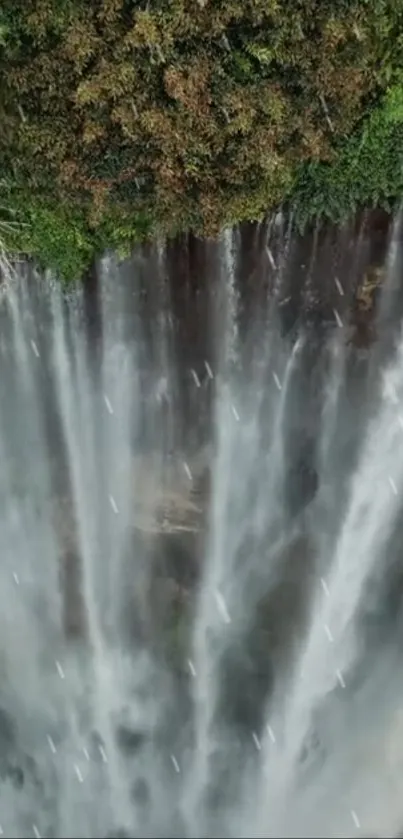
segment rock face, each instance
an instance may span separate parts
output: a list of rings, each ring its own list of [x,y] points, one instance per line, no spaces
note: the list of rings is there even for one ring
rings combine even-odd
[[[122,620],[129,637],[143,638],[148,635],[147,624],[162,637],[165,631],[174,641],[175,650],[179,648],[189,594],[194,590],[199,576],[200,548],[208,499],[208,467],[207,452],[201,451],[186,463],[193,479],[188,478],[182,460],[172,460],[163,466],[159,460],[151,455],[135,458],[129,464],[132,490],[132,515],[129,523],[131,552],[136,561],[132,572],[141,593],[141,603],[136,603],[139,596],[126,590]],[[72,641],[86,638],[87,632],[86,608],[82,591],[82,564],[72,498],[66,495],[53,500],[53,524],[59,548],[60,573],[64,612],[63,620],[66,637]],[[138,557],[142,557],[142,584],[139,577]],[[128,568],[133,564],[128,556]]]
[[[380,292],[385,279],[385,270],[383,266],[375,265],[371,265],[363,274],[359,280],[352,308],[351,323],[348,330],[348,342],[359,348],[367,348],[374,340],[376,336],[375,321]]]
[[[326,366],[316,365],[330,332],[343,326],[346,342],[365,349],[373,338],[380,288],[385,278],[384,263],[389,231],[388,218],[380,213],[360,219],[345,233],[329,228],[294,237],[292,252],[281,277],[281,288],[276,286],[271,263],[266,254],[267,229],[246,225],[240,230],[238,262],[235,280],[239,285],[239,329],[246,333],[267,294],[277,297],[277,313],[283,332],[291,341],[301,329],[307,339],[302,360],[307,372],[301,376],[301,391],[295,411],[290,408],[288,415],[298,417],[287,432],[287,452],[286,494],[291,516],[297,516],[311,502],[317,492],[316,442],[321,390],[327,374]],[[180,612],[197,583],[210,493],[210,471],[212,428],[212,404],[215,380],[207,371],[214,367],[210,342],[209,307],[206,277],[217,256],[215,246],[182,236],[174,245],[167,245],[168,294],[172,307],[174,357],[177,363],[180,397],[175,410],[180,413],[181,433],[190,445],[191,454],[182,454],[177,449],[162,461],[160,452],[149,451],[128,461],[129,483],[132,487],[133,503],[130,526],[150,564],[150,595],[153,613],[175,625],[181,621],[173,615]],[[82,601],[80,559],[67,481],[66,498],[55,503],[55,526],[60,546],[65,631],[69,638],[86,637],[85,605]],[[90,345],[97,348],[102,338],[99,295],[94,271],[84,288]],[[146,321],[151,323],[161,305],[156,288],[150,291],[148,283],[140,295]],[[278,264],[284,243],[280,236],[274,262]]]
[[[81,560],[79,554],[75,516],[71,501],[67,496],[54,500],[52,513],[53,517],[53,525],[59,547],[60,578],[63,595],[63,624],[66,637],[71,640],[85,638],[87,633],[87,625],[85,607],[82,595],[81,570]]]
[[[151,534],[178,533],[198,533],[202,527],[208,488],[209,463],[210,451],[209,447],[202,447],[187,459],[178,455],[172,455],[162,463],[160,456],[151,453],[133,458],[130,464],[130,481],[133,497],[133,512],[132,525],[140,531]]]
[[[317,492],[319,479],[315,466],[315,445],[314,441],[309,439],[301,446],[299,455],[292,464],[288,472],[287,479],[287,499],[290,515],[293,517],[303,510],[312,500]]]

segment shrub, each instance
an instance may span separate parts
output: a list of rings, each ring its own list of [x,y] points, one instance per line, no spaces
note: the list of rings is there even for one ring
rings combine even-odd
[[[401,69],[403,65],[403,5],[393,0],[153,0],[145,5],[134,0],[3,0],[0,15],[0,172],[10,186],[8,210],[20,218],[20,234],[10,239],[72,278],[101,246],[127,248],[140,236],[189,230],[213,236],[225,225],[248,218],[258,218],[277,203],[295,201],[299,223],[315,216],[340,217],[358,204],[391,200],[401,195],[400,151],[401,129]]]

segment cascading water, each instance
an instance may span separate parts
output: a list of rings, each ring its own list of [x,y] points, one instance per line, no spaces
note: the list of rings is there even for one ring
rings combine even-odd
[[[5,837],[338,836],[397,834],[403,821],[398,787],[402,772],[399,651],[403,578],[400,556],[403,485],[403,342],[399,320],[400,216],[396,219],[389,241],[377,336],[361,351],[351,338],[354,318],[351,302],[365,262],[361,236],[346,270],[328,263],[329,282],[318,290],[315,269],[323,276],[320,234],[304,258],[307,272],[305,293],[301,293],[300,254],[280,216],[268,232],[256,227],[253,240],[251,277],[262,280],[258,305],[243,319],[242,236],[226,231],[220,246],[210,246],[207,263],[215,269],[209,325],[201,324],[213,346],[192,351],[192,363],[187,370],[187,347],[176,344],[180,318],[196,318],[189,295],[169,294],[167,256],[162,245],[120,267],[110,256],[100,264],[92,303],[79,288],[67,295],[51,277],[38,277],[29,265],[14,272],[4,268],[0,312],[0,629],[0,831]],[[210,441],[201,429],[198,415],[209,417]],[[188,405],[188,425],[180,412]]]

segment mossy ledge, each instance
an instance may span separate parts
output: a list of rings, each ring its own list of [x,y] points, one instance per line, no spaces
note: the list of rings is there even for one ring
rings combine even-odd
[[[217,235],[223,227],[245,220],[259,220],[280,205],[291,211],[298,228],[319,219],[343,220],[360,207],[394,205],[403,192],[403,5],[392,0],[150,0],[146,3],[126,0],[3,0],[0,12],[0,240],[4,251],[27,253],[68,281],[80,276],[96,255],[110,247],[125,255],[137,240],[188,231],[208,237]]]

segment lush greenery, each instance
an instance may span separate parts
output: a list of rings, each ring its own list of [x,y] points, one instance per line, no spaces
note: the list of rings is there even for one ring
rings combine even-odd
[[[388,209],[403,198],[403,85],[396,84],[385,95],[379,107],[372,109],[356,131],[335,146],[336,153],[331,163],[315,160],[309,161],[299,169],[290,197],[297,224],[302,229],[308,221],[315,218],[326,218],[336,221],[346,218],[358,207],[382,206]]]
[[[68,279],[80,273],[96,252],[107,246],[126,251],[134,240],[160,232],[172,234],[182,229],[214,236],[223,226],[240,220],[258,218],[280,203],[294,205],[299,224],[319,215],[339,218],[358,205],[392,201],[402,194],[403,84],[403,0],[90,0],[2,0],[0,13],[0,232],[7,248],[36,254],[44,264],[58,267]]]

